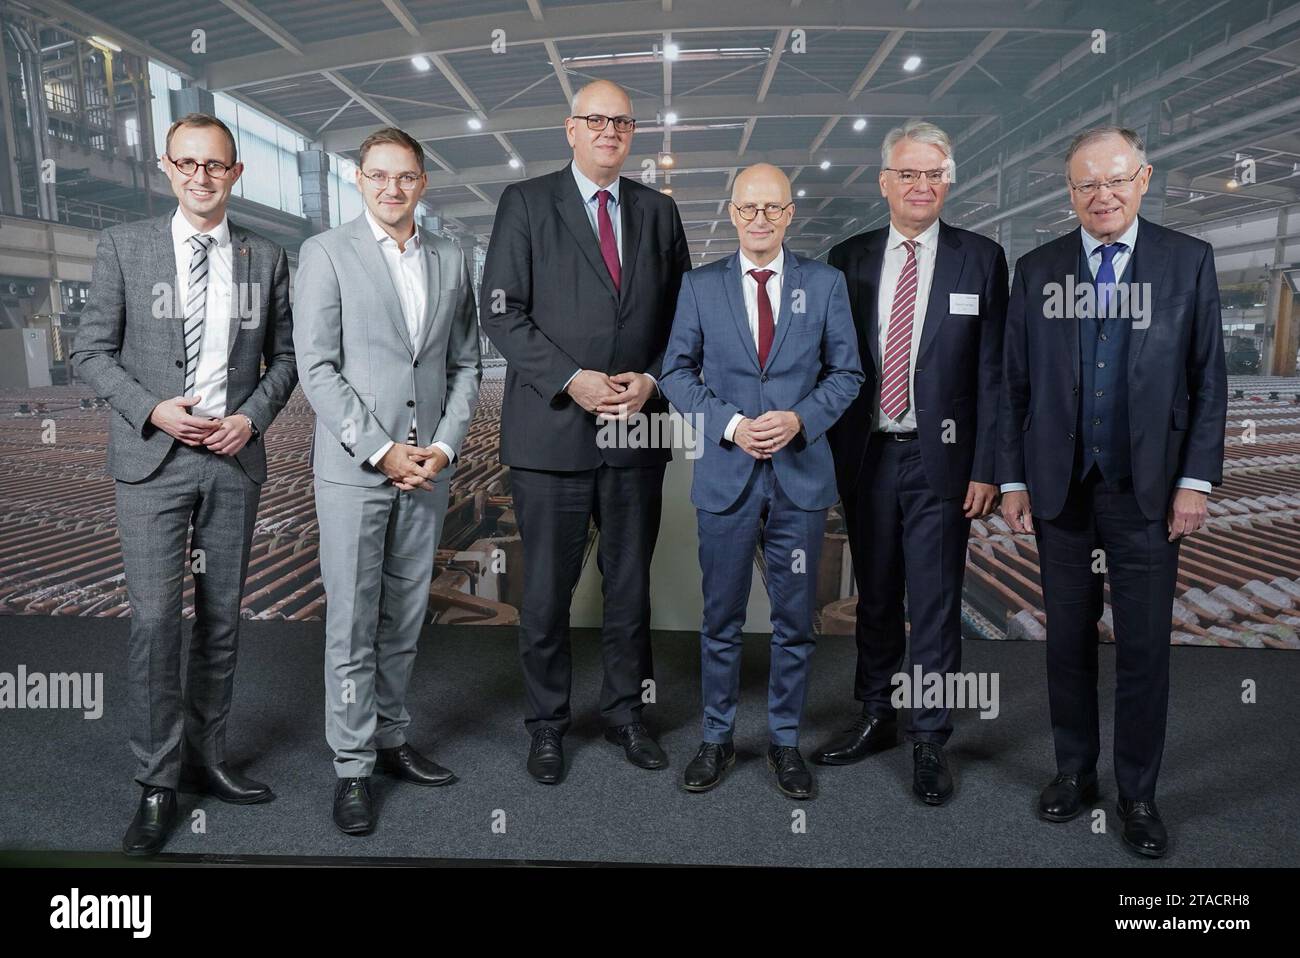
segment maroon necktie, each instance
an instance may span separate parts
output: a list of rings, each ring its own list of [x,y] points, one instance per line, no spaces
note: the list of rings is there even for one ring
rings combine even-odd
[[[598,219],[599,239],[602,256],[606,264],[612,280],[616,289],[621,291],[621,270],[614,228],[607,207],[611,194],[608,190],[600,190],[597,195],[599,200]]]
[[[907,257],[896,286],[886,339],[886,346],[882,363],[881,410],[889,420],[896,420],[906,412],[910,404],[908,387],[914,317],[918,282],[918,269],[915,252],[916,241],[907,240],[902,243],[906,248]]]
[[[753,276],[758,285],[757,294],[758,329],[758,355],[760,367],[765,367],[774,337],[774,320],[770,300],[767,293],[765,284],[775,273],[771,270],[754,269],[749,271],[749,275]]]

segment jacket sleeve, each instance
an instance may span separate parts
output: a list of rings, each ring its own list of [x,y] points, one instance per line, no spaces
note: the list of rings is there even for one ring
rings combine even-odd
[[[845,276],[842,272],[836,272],[829,298],[821,348],[823,369],[815,388],[793,406],[792,411],[799,415],[807,441],[814,442],[828,430],[851,405],[865,379],[860,361],[857,332],[853,321]]]
[[[432,441],[446,443],[458,455],[473,417],[478,398],[482,371],[476,306],[468,266],[462,254],[461,299],[456,308],[452,321],[446,359],[447,388],[445,409]]]
[[[257,386],[236,412],[250,417],[260,432],[265,432],[288,400],[298,380],[293,338],[293,320],[289,297],[289,276],[287,256],[283,249],[277,248],[277,256],[272,276],[272,291],[269,299],[270,315],[264,335],[263,351],[264,369]]]
[[[705,345],[700,312],[691,276],[688,272],[683,276],[670,338],[665,352],[660,389],[680,413],[693,418],[702,417],[704,436],[713,443],[723,445],[725,429],[735,414],[742,412],[736,406],[716,396],[701,378]]]
[[[1227,380],[1219,293],[1212,247],[1207,244],[1198,270],[1194,321],[1186,364],[1189,407],[1189,433],[1183,452],[1183,464],[1178,476],[1204,480],[1216,485],[1221,483],[1227,409]]]
[[[995,482],[999,485],[1025,482],[1024,447],[1024,425],[1030,402],[1030,386],[1026,316],[1027,305],[1026,270],[1023,256],[1017,263],[1006,315],[1003,352],[1002,380],[997,418],[998,443]]]
[[[970,479],[976,482],[993,483],[996,471],[998,410],[1000,402],[1004,337],[1008,303],[1008,271],[1005,254],[999,246],[987,276],[983,299],[987,314],[980,326],[977,409],[975,427],[975,450]]]

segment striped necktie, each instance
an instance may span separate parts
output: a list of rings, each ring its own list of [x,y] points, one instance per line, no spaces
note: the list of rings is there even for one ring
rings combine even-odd
[[[900,274],[893,300],[882,367],[882,379],[880,409],[890,420],[897,420],[909,407],[909,375],[915,306],[918,280],[918,270],[915,252],[916,241],[906,240],[902,244],[907,249],[907,259]]]
[[[190,263],[184,325],[184,334],[186,361],[183,396],[192,396],[196,382],[200,343],[202,339],[206,308],[209,268],[209,250],[216,241],[215,237],[205,234],[197,234],[188,239],[194,250]]]

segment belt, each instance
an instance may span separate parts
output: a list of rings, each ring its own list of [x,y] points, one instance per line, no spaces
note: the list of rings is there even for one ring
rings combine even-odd
[[[915,441],[918,437],[918,432],[914,430],[905,432],[892,432],[877,430],[874,435],[897,442]]]

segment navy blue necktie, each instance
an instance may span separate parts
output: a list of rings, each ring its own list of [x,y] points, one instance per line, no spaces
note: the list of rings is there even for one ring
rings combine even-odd
[[[1103,319],[1108,318],[1110,314],[1110,306],[1115,297],[1116,278],[1113,262],[1114,257],[1127,248],[1126,244],[1120,243],[1113,243],[1100,246],[1101,262],[1095,277],[1095,282],[1097,293],[1098,318]]]

